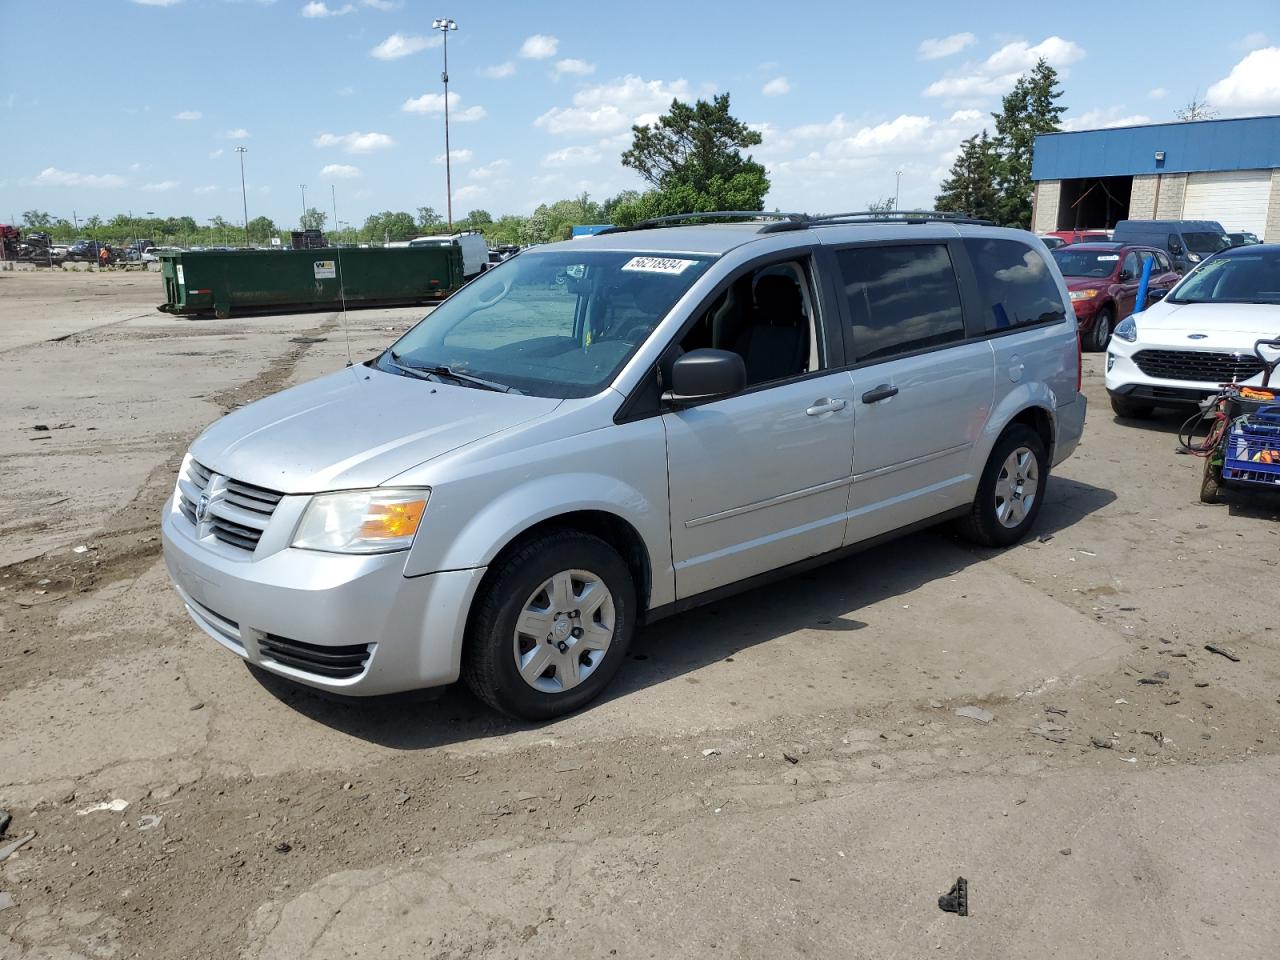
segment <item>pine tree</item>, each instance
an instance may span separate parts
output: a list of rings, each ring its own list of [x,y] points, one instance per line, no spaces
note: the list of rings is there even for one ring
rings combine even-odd
[[[999,159],[994,142],[985,129],[981,133],[963,141],[960,153],[952,167],[949,176],[940,185],[940,191],[935,201],[935,208],[940,211],[963,213],[1000,222],[996,178]]]
[[[995,144],[999,155],[996,184],[999,193],[997,223],[1026,228],[1030,226],[1032,189],[1031,170],[1034,141],[1037,135],[1060,130],[1060,119],[1066,108],[1056,102],[1062,95],[1056,71],[1042,57],[1029,73],[1019,78],[1011,92],[1003,98],[1001,112],[992,114],[996,130]]]

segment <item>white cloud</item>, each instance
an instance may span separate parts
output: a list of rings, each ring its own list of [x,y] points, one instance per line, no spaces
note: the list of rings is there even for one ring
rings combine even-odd
[[[355,132],[341,135],[325,132],[313,139],[313,145],[320,148],[339,146],[347,153],[370,153],[378,150],[387,149],[395,145],[395,140],[386,134],[374,132],[365,133]]]
[[[174,180],[164,180],[143,185],[141,189],[147,192],[167,192],[172,190],[179,186],[179,182]]]
[[[785,76],[779,76],[768,81],[762,88],[762,93],[766,96],[777,96],[784,95],[790,92],[791,88],[789,82]]]
[[[536,34],[527,38],[523,43],[519,52],[520,57],[530,59],[548,59],[556,54],[558,47],[558,37]]]
[[[596,69],[596,65],[580,59],[568,58],[557,61],[555,65],[554,72],[556,76],[567,75],[588,75],[594,73]]]
[[[336,91],[338,96],[347,97],[351,96],[355,93],[355,89],[352,86],[348,85],[340,88]]]
[[[1255,31],[1245,36],[1237,45],[1238,48],[1246,52],[1250,52],[1268,46],[1269,42],[1267,35],[1260,31]]]
[[[224,154],[224,150],[221,147],[212,151],[208,155],[209,159],[213,160],[220,158]]]
[[[234,128],[224,132],[220,135],[222,139],[237,140],[249,139],[251,135],[247,129],[243,128]]]
[[[628,75],[614,81],[578,91],[573,98],[573,106],[548,110],[535,120],[535,125],[554,134],[611,134],[649,120],[667,109],[673,99],[689,101],[692,97],[687,81],[680,79],[667,83],[659,80],[647,81],[637,75]]]
[[[1062,129],[1068,131],[1097,129],[1130,126],[1151,123],[1152,118],[1144,114],[1125,114],[1123,105],[1106,108],[1100,108],[1065,117],[1061,124]]]
[[[1169,91],[1163,87],[1156,87],[1147,92],[1147,99],[1160,100],[1166,98]]]
[[[1267,47],[1249,53],[1233,67],[1228,76],[1210,86],[1206,95],[1207,102],[1228,115],[1250,115],[1280,110],[1280,47]]]
[[[126,185],[126,179],[116,174],[83,174],[76,172],[64,171],[52,166],[44,169],[32,180],[36,185],[96,188],[118,188]]]
[[[479,198],[487,193],[487,188],[476,185],[465,185],[454,191],[454,199],[458,201],[464,201]]]
[[[305,18],[325,18],[342,16],[354,12],[354,6],[349,3],[339,8],[331,8],[322,0],[311,0],[301,9],[301,15]]]
[[[202,119],[202,113],[198,111],[185,110],[180,112],[175,115],[174,119],[182,121],[194,121]]]
[[[325,178],[325,177],[338,179],[353,179],[361,177],[361,172],[358,167],[346,164],[326,164],[320,171],[320,177]]]
[[[918,54],[921,59],[930,60],[943,58],[954,55],[976,42],[976,37],[971,32],[961,32],[941,38],[931,38],[923,40],[918,47]]]
[[[479,74],[492,79],[500,79],[509,77],[515,74],[516,70],[516,64],[512,61],[507,61],[481,69]]]
[[[202,195],[217,192],[219,188],[215,185],[205,185],[194,189],[193,193]]]
[[[369,7],[385,12],[391,11],[400,7],[400,3],[389,0],[361,0],[363,5]]]
[[[445,108],[445,98],[444,94],[428,93],[405,101],[401,109],[406,112],[417,113],[428,115],[442,115]],[[451,120],[457,122],[471,122],[487,117],[487,111],[479,105],[459,110],[461,99],[457,93],[449,92],[448,99]]]
[[[1041,57],[1058,70],[1061,76],[1067,75],[1065,68],[1086,56],[1085,50],[1076,43],[1057,36],[1050,36],[1035,46],[1021,40],[1007,43],[981,63],[969,63],[952,74],[930,84],[924,91],[925,96],[953,99],[980,99],[1006,94],[1021,74],[1031,69]]]
[[[429,48],[440,46],[443,42],[441,37],[429,37],[418,35],[406,35],[398,33],[394,33],[369,51],[372,57],[383,60],[393,60],[408,56]]]
[[[453,164],[466,164],[473,158],[473,152],[469,149],[454,149],[449,151],[450,159]],[[442,153],[435,158],[434,162],[441,165],[445,164],[445,155]]]
[[[571,146],[547,154],[542,161],[542,167],[561,167],[597,163],[602,157],[600,151],[593,147],[585,146]]]
[[[168,7],[177,5],[182,0],[132,0],[132,2],[138,5],[156,7]]]
[[[469,175],[470,179],[483,180],[489,180],[499,175],[502,170],[509,166],[510,162],[506,159],[497,159],[481,166],[475,167],[470,170]]]

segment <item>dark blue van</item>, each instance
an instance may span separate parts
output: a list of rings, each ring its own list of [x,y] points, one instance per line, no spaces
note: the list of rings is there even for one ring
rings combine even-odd
[[[1115,225],[1113,237],[1114,242],[1152,246],[1168,251],[1177,272],[1183,273],[1213,254],[1230,247],[1231,243],[1220,223],[1216,221],[1198,220],[1122,220]]]

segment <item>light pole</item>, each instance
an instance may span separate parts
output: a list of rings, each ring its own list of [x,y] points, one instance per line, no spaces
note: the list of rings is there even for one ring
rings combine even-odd
[[[306,184],[299,184],[302,197],[302,217],[300,220],[300,230],[305,230],[306,203],[305,196]]]
[[[894,209],[897,210],[901,209],[900,204],[900,180],[903,171],[899,169],[895,171],[895,188]]]
[[[451,163],[449,133],[448,72],[447,49],[447,38],[449,31],[457,31],[457,25],[454,20],[446,18],[438,18],[433,21],[432,28],[442,32],[443,42],[443,64],[442,79],[444,87],[445,149],[446,171],[446,187],[448,230],[452,233]]]
[[[244,218],[245,238],[245,246],[249,247],[249,232],[247,212],[247,194],[245,186],[244,165],[244,155],[247,151],[247,147],[242,146],[238,146],[234,149],[239,155],[242,186],[242,198]]]

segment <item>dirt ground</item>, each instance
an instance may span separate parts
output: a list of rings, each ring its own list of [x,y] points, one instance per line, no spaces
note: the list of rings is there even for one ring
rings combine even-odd
[[[370,355],[422,312],[408,309],[351,312],[348,341],[333,313],[194,321],[160,315],[158,277],[0,273],[0,678],[0,808],[13,814],[0,846],[35,835],[0,863],[0,959],[39,958],[639,957],[1274,958],[1280,939],[1280,617],[1280,502],[1243,498],[1211,508],[1197,501],[1199,461],[1174,454],[1177,416],[1126,424],[1110,416],[1097,355],[1086,358],[1090,416],[1083,447],[1053,475],[1036,538],[1002,553],[973,549],[940,529],[645,629],[608,699],[581,714],[535,728],[496,719],[461,689],[344,703],[255,674],[191,625],[163,572],[156,520],[185,447],[206,423],[240,404]],[[941,913],[936,900],[961,875],[969,879],[970,917]],[[995,714],[987,725],[955,713],[972,704]],[[1203,649],[1207,641],[1231,647],[1238,663]]]

